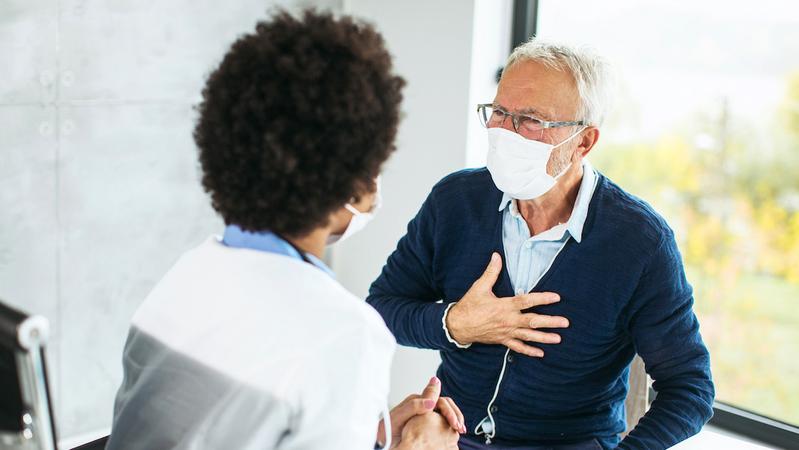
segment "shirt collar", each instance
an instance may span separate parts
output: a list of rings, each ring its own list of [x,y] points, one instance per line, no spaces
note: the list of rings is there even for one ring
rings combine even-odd
[[[596,186],[597,178],[596,174],[591,164],[587,159],[583,159],[583,176],[572,213],[566,224],[566,229],[576,242],[580,243],[582,239],[583,228],[586,220],[591,199]],[[516,203],[512,197],[504,192],[497,211],[502,211],[508,208],[511,214],[515,217],[522,218],[518,211]]]
[[[290,244],[276,234],[268,231],[260,232],[251,232],[242,230],[238,225],[229,225],[225,228],[222,242],[224,245],[234,248],[242,248],[278,254],[301,260],[303,259],[299,252]],[[311,254],[305,253],[304,255],[312,264],[334,278],[334,273],[323,261]]]

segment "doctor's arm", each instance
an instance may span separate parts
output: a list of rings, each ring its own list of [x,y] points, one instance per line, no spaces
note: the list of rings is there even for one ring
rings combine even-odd
[[[386,442],[385,434],[378,433],[378,412],[382,410],[384,414],[389,390],[390,367],[393,356],[392,347],[379,344],[380,339],[366,328],[350,327],[335,337],[325,339],[313,351],[318,357],[309,359],[308,365],[287,373],[287,383],[305,386],[293,415],[295,435],[295,446],[306,448],[323,448],[333,450],[371,449],[378,443]],[[391,450],[436,450],[453,448],[458,439],[457,427],[464,420],[460,411],[447,397],[440,397],[440,382],[434,378],[421,394],[391,410],[392,436]],[[418,421],[419,416],[435,415]],[[425,399],[431,400],[433,405],[428,404]],[[329,355],[337,355],[333,360]]]
[[[637,352],[644,361],[647,373],[654,379],[654,387],[658,394],[649,410],[627,437],[619,445],[619,449],[668,448],[699,432],[713,414],[714,387],[711,376],[709,355],[699,332],[699,324],[692,308],[693,302],[692,289],[685,276],[681,258],[673,235],[670,230],[653,254],[642,276],[626,316],[627,326]]]

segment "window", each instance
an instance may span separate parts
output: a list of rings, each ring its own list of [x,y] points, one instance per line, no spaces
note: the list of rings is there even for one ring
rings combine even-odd
[[[574,1],[539,2],[538,36],[590,44],[613,62],[617,70],[618,88],[613,113],[602,129],[602,137],[590,158],[595,166],[628,191],[647,200],[666,217],[676,233],[696,299],[695,307],[711,356],[718,401],[790,424],[799,425],[799,154],[799,4],[792,0],[768,0],[752,3],[706,0],[691,2],[618,0],[614,2]]]

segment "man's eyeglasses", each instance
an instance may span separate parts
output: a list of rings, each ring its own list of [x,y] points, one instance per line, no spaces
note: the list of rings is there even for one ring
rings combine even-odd
[[[478,104],[477,109],[478,115],[482,124],[488,128],[501,127],[507,118],[511,119],[515,131],[525,137],[537,140],[541,138],[544,129],[574,126],[583,126],[587,124],[584,120],[576,121],[545,121],[526,114],[517,114],[509,112],[492,104]]]

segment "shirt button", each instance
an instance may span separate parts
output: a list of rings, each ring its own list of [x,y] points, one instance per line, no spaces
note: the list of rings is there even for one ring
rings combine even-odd
[[[516,295],[519,296],[524,294],[526,292],[522,289],[520,288],[516,290]]]
[[[498,406],[496,405],[492,405],[490,409],[490,410],[492,413],[496,413],[498,410]]]
[[[507,359],[507,360],[509,363],[513,363],[514,359],[514,356],[512,354],[508,354]]]
[[[530,249],[532,247],[533,243],[530,241],[528,241],[524,244],[525,248]]]

